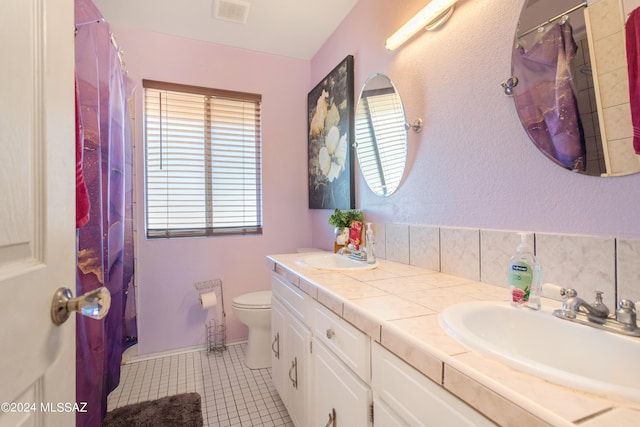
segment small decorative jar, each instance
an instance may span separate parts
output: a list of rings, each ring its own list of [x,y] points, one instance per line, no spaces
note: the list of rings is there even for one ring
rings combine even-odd
[[[349,241],[349,235],[350,229],[349,227],[345,227],[341,229],[337,227],[334,230],[336,237],[335,241],[337,245],[343,246],[347,244]]]

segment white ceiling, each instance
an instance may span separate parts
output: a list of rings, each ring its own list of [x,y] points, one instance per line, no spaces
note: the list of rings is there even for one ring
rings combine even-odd
[[[94,4],[98,7],[109,23],[189,38],[203,40],[230,46],[272,54],[308,60],[312,58],[357,2],[359,0],[239,0],[249,4],[248,23],[242,24],[215,19],[213,13],[214,0],[94,0]]]

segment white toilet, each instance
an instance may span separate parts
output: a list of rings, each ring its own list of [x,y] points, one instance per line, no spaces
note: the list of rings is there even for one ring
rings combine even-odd
[[[271,366],[271,301],[272,291],[261,291],[244,294],[233,299],[232,310],[236,318],[248,327],[248,341],[246,353],[245,364],[248,368],[253,369],[266,368]]]

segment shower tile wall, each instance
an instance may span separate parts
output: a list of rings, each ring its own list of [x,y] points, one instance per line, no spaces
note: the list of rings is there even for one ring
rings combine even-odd
[[[611,174],[615,175],[621,171],[640,171],[640,164],[632,149],[632,135],[631,116],[629,104],[627,66],[624,38],[624,24],[625,20],[619,0],[601,0],[585,9],[585,13],[590,31],[589,36],[592,48],[590,56],[592,62],[593,76],[602,109],[600,118],[603,124],[601,128],[605,155],[608,159]]]
[[[586,151],[586,161],[587,173],[590,175],[600,175],[606,172],[606,166],[604,156],[597,106],[588,41],[586,38],[581,40],[576,41],[578,48],[576,56],[572,62],[572,73],[580,115],[581,122],[583,126]]]
[[[390,260],[409,264],[504,287],[508,286],[506,269],[510,258],[520,241],[519,231],[505,230],[484,230],[461,228],[379,223],[373,225],[376,235],[376,252],[379,258],[389,259],[385,254],[407,253],[405,262],[395,257]],[[541,264],[543,283],[551,283],[564,287],[574,287],[582,297],[590,301],[596,290],[604,292],[605,303],[612,309],[620,298],[640,301],[640,240],[607,237],[531,232],[529,243],[533,248]]]

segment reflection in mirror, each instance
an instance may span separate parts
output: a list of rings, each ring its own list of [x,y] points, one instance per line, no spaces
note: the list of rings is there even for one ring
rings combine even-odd
[[[385,74],[374,74],[368,78],[363,86],[356,109],[355,128],[356,150],[360,169],[369,187],[378,196],[389,196],[397,189],[404,174],[407,156],[407,130],[405,113],[400,97],[391,81]]]
[[[523,8],[515,37],[515,47],[512,58],[512,74],[519,82],[513,89],[514,101],[523,126],[536,146],[551,160],[562,167],[579,173],[596,176],[617,176],[640,172],[640,157],[634,153],[624,35],[625,13],[620,6],[620,0],[527,0]],[[623,4],[636,0],[622,0]]]

